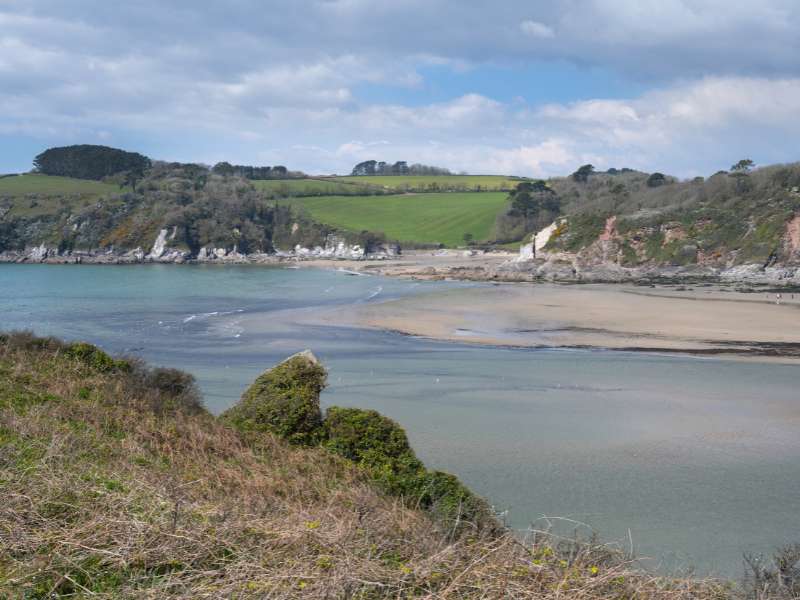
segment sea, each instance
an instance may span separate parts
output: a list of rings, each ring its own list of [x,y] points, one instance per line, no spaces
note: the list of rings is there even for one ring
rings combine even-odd
[[[662,572],[732,577],[742,574],[744,553],[768,555],[775,547],[800,541],[800,368],[794,365],[716,358],[593,350],[503,348],[437,341],[337,323],[336,310],[455,288],[469,289],[491,284],[468,282],[420,282],[361,275],[344,270],[253,266],[149,265],[121,266],[1,264],[0,269],[0,330],[24,330],[97,344],[109,352],[137,356],[153,364],[183,369],[195,375],[208,409],[217,414],[232,405],[258,374],[295,352],[311,349],[330,372],[322,404],[374,408],[401,423],[419,457],[430,467],[453,473],[492,504],[501,519],[525,536],[544,530],[563,537],[598,535],[601,540],[636,555],[644,567]]]

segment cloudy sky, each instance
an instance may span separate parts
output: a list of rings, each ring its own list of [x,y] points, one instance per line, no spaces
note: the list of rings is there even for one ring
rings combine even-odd
[[[459,171],[544,176],[568,173],[587,161],[601,168],[625,166],[686,176],[709,174],[747,156],[761,164],[800,160],[800,8],[798,0],[496,0],[230,0],[223,2],[196,0],[0,0],[0,173],[27,170],[34,155],[50,145],[100,143],[138,151],[155,158],[209,163],[280,164],[314,173],[348,172],[354,163],[370,158],[436,164]]]

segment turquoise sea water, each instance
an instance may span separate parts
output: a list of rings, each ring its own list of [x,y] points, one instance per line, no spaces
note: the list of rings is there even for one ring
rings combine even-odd
[[[573,521],[592,525],[605,540],[633,546],[639,555],[654,558],[647,564],[669,568],[696,566],[700,572],[732,576],[740,570],[743,551],[767,551],[776,545],[800,541],[800,372],[797,366],[600,351],[532,350],[468,346],[310,322],[324,308],[374,302],[432,290],[477,284],[414,282],[351,275],[342,272],[253,267],[0,265],[0,329],[21,329],[94,342],[111,351],[137,355],[157,364],[183,368],[196,375],[212,412],[223,411],[262,370],[296,351],[311,347],[331,372],[323,403],[375,408],[403,424],[419,456],[431,466],[456,473],[474,490],[490,499],[513,527],[544,526],[546,516],[563,531],[571,530]]]

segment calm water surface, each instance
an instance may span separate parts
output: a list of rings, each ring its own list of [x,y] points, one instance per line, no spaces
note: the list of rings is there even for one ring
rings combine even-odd
[[[418,453],[430,466],[453,472],[508,515],[508,523],[518,528],[544,525],[543,517],[558,518],[562,532],[572,520],[592,526],[608,541],[617,541],[664,568],[696,566],[701,572],[732,576],[740,571],[742,551],[768,551],[774,546],[800,540],[800,371],[797,366],[598,351],[528,350],[466,346],[331,325],[310,325],[309,318],[324,308],[379,301],[432,290],[477,284],[401,281],[336,272],[255,267],[0,265],[0,329],[21,329],[94,342],[111,351],[138,355],[154,363],[186,369],[196,375],[212,412],[224,411],[262,370],[294,352],[311,347],[331,372],[323,403],[374,408],[401,422]]]

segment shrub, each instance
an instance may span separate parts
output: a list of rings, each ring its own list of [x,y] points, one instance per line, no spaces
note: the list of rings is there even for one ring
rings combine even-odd
[[[325,438],[323,445],[330,450],[354,462],[366,470],[370,476],[385,492],[395,495],[416,495],[419,490],[420,477],[424,476],[424,465],[416,457],[408,442],[406,434],[402,427],[392,420],[373,410],[350,408],[330,407],[327,412],[324,424]]]
[[[381,490],[388,494],[402,496],[409,505],[430,510],[436,519],[454,532],[459,531],[466,524],[493,529],[496,524],[486,503],[471,492],[453,475],[437,471],[428,471],[414,453],[410,446],[405,432],[402,427],[392,420],[373,410],[332,407],[327,411],[324,426],[326,438],[323,445],[330,450],[357,463]]]
[[[65,353],[69,356],[100,372],[108,372],[116,370],[123,371],[130,371],[131,367],[131,363],[122,359],[115,359],[95,346],[85,342],[77,342],[66,346]]]
[[[449,524],[455,532],[461,524],[467,523],[479,527],[492,529],[497,526],[490,508],[483,499],[479,498],[463,485],[457,477],[451,474],[438,471],[426,472],[419,499],[419,504],[431,511],[437,520]]]
[[[190,374],[176,369],[164,368],[155,368],[143,370],[143,383],[150,391],[155,392],[156,398],[152,405],[153,410],[157,412],[178,408],[193,413],[198,413],[204,410],[201,396],[194,377]]]
[[[659,172],[655,172],[649,176],[646,183],[648,187],[654,188],[666,184],[667,182],[665,175]]]
[[[242,432],[271,432],[295,444],[315,444],[320,438],[322,420],[318,396],[325,386],[326,372],[312,353],[306,351],[295,355],[262,374],[244,393],[239,403],[224,413],[221,417]]]

